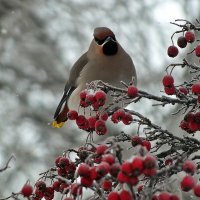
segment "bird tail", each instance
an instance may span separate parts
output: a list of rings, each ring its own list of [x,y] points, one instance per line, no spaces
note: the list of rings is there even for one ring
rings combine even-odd
[[[56,117],[55,115],[55,119],[52,123],[52,127],[55,128],[61,128],[68,119],[67,115],[69,110],[67,103],[66,101],[63,108],[63,110],[62,108],[60,112]]]

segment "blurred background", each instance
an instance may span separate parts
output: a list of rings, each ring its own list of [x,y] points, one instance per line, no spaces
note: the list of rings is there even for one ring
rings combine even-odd
[[[93,29],[98,26],[107,26],[113,30],[118,40],[124,48],[131,56],[136,66],[138,77],[138,87],[151,93],[161,95],[162,85],[161,81],[165,68],[172,60],[167,57],[166,50],[171,43],[171,34],[179,29],[168,22],[178,19],[185,19],[193,21],[200,18],[200,0],[194,0],[142,0],[138,1],[128,0],[83,0],[0,0],[0,168],[4,166],[10,156],[15,154],[16,160],[11,162],[9,169],[0,174],[0,197],[4,197],[13,192],[18,192],[28,179],[33,183],[39,178],[38,174],[53,166],[54,158],[68,148],[81,146],[86,138],[86,133],[80,133],[78,129],[70,124],[60,129],[52,129],[51,124],[54,112],[61,96],[72,65],[87,49],[92,38]],[[168,117],[174,108],[167,106],[166,108],[152,107],[152,101],[143,100],[132,107],[136,110],[147,116],[155,122],[174,131],[180,131],[175,123],[176,117]],[[176,70],[177,80],[182,80],[188,74],[183,70]],[[133,134],[135,127],[129,127],[129,133]],[[180,56],[185,56],[183,50]],[[116,129],[115,134],[120,133]]]

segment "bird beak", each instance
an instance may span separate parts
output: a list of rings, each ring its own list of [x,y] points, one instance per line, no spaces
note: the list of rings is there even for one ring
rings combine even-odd
[[[107,37],[103,44],[101,45],[103,52],[103,54],[107,56],[111,56],[116,54],[118,50],[118,45],[116,40],[114,39],[116,38],[111,37]]]
[[[106,45],[106,43],[111,41],[116,43],[116,39],[115,41],[112,37],[108,36],[110,37],[107,37],[103,44],[100,46],[104,46],[105,43]]]

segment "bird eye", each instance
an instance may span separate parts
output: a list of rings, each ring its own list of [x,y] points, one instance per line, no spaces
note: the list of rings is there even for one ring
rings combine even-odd
[[[96,38],[94,38],[96,42],[98,45],[102,45],[104,43],[105,39],[101,40],[100,40],[95,37]]]

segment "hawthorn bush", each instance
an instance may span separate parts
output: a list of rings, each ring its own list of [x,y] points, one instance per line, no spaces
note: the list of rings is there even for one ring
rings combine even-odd
[[[20,192],[14,193],[5,199],[12,198],[17,199],[22,197],[34,200],[39,200],[43,198],[47,200],[54,199],[55,194],[60,194],[60,199],[66,200],[83,199],[86,192],[91,196],[87,199],[118,200],[177,200],[181,199],[180,193],[175,195],[166,184],[170,184],[171,177],[181,172],[184,174],[178,186],[179,190],[183,192],[190,192],[191,196],[200,197],[200,184],[197,179],[200,167],[199,162],[200,157],[198,153],[200,149],[200,142],[195,136],[200,129],[200,112],[199,108],[200,102],[200,67],[199,63],[190,63],[184,58],[182,62],[178,63],[173,63],[166,67],[166,73],[162,80],[163,88],[165,95],[157,96],[141,90],[133,85],[122,82],[122,88],[117,88],[101,81],[95,81],[87,85],[87,90],[82,91],[80,95],[80,106],[90,111],[90,116],[84,115],[80,115],[76,110],[70,110],[68,114],[68,121],[72,120],[76,122],[78,128],[87,132],[86,141],[77,149],[69,149],[55,159],[53,167],[42,173],[35,184],[25,183]],[[150,119],[135,111],[126,109],[126,105],[133,102],[136,103],[142,98],[157,101],[159,106],[164,106],[170,104],[179,107],[176,113],[182,112],[182,119],[179,124],[180,128],[185,131],[185,135],[180,137],[156,124],[152,123]],[[199,21],[194,24],[185,20],[176,20],[173,24],[181,29],[172,34],[172,43],[167,50],[168,57],[174,57],[178,56],[181,49],[186,48],[187,53],[200,58],[200,45],[198,45],[199,39],[197,34],[200,30]],[[124,132],[114,137],[109,137],[109,133],[107,127],[107,122],[110,120],[113,124],[122,123],[126,126],[135,125],[139,130],[133,135],[129,135]],[[192,78],[188,81],[183,80],[182,84],[176,85],[176,80],[173,76],[173,71],[175,67],[188,68],[189,74],[193,74]],[[128,148],[133,156],[129,160],[124,159],[124,151],[121,144],[126,141],[129,145]],[[95,134],[99,137],[106,134],[108,138],[100,144],[96,144],[93,139]],[[108,98],[112,98],[112,103],[105,104]],[[70,158],[71,151],[75,155],[75,159]],[[174,36],[179,36],[175,43]],[[192,51],[188,52],[187,47],[189,46]],[[166,145],[168,148],[161,148]],[[120,103],[121,107],[116,107]]]

